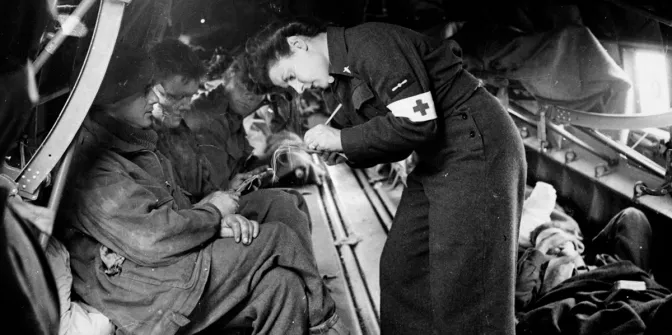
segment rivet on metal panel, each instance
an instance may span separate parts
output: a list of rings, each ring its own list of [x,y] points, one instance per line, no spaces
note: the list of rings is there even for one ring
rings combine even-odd
[[[575,151],[571,150],[568,150],[565,154],[565,164],[568,164],[577,160],[578,157]]]
[[[529,131],[527,127],[523,126],[519,128],[520,133],[522,138],[526,138],[530,136]]]
[[[595,167],[594,171],[595,175],[595,178],[598,178],[606,175],[610,173],[611,172],[609,166],[606,164],[600,164],[596,166]]]
[[[557,120],[558,118],[559,123],[563,123],[563,124],[568,122],[569,121],[569,117],[564,111],[560,111],[559,110]]]

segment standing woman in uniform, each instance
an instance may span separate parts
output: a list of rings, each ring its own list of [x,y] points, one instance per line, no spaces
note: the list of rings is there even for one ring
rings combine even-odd
[[[381,325],[383,334],[514,334],[514,295],[517,237],[526,177],[526,164],[522,141],[512,120],[498,100],[481,87],[480,81],[464,70],[454,42],[437,40],[398,26],[380,23],[366,23],[349,29],[322,26],[308,21],[274,22],[247,43],[247,72],[245,76],[258,91],[270,90],[273,86],[294,88],[299,93],[308,88],[323,88],[332,93],[337,103],[344,105],[331,126],[315,126],[304,135],[309,148],[323,151],[328,162],[335,163],[336,152],[342,152],[353,165],[365,166],[402,160],[415,151],[419,158],[418,165],[409,177],[382,255],[380,266],[381,303]]]

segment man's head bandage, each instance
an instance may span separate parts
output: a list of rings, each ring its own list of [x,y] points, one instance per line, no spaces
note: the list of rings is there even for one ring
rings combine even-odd
[[[530,235],[530,240],[533,244],[534,248],[544,250],[553,250],[557,248],[561,248],[567,242],[571,242],[574,246],[575,250],[580,254],[584,253],[585,246],[582,242],[582,237],[580,232],[563,226],[552,221],[551,222],[541,225],[532,231]]]
[[[156,95],[158,99],[160,104],[164,106],[176,106],[180,107],[182,105],[188,105],[192,98],[192,96],[184,96],[174,97],[169,94],[165,89],[162,84],[159,83],[154,85],[151,89]]]
[[[192,97],[188,97],[186,96],[178,98],[172,98],[161,84],[156,84],[151,87],[151,90],[157,98],[157,102],[152,105],[152,114],[155,119],[164,122],[170,119],[176,120],[176,117],[182,119],[184,112],[185,112],[191,109],[191,103]]]
[[[173,100],[168,98],[164,88],[163,88],[161,84],[157,84],[151,87],[152,92],[157,96],[158,102],[153,105],[152,113],[155,118],[159,120],[164,121],[166,117],[168,117],[179,113],[179,109],[176,114],[175,108],[171,108],[178,102],[173,101]]]

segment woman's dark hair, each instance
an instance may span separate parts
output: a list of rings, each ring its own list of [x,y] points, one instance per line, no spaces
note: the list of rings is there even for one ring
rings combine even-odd
[[[282,57],[288,56],[292,53],[290,47],[287,42],[287,38],[293,36],[299,36],[314,37],[321,33],[326,31],[327,24],[312,18],[295,18],[293,19],[277,20],[268,25],[247,41],[244,56],[239,65],[242,71],[241,76],[241,81],[252,91],[261,94],[273,91],[274,87],[268,75],[268,72],[271,65]]]

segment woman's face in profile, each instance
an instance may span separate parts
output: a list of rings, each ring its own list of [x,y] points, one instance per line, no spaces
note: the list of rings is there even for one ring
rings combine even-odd
[[[292,87],[296,92],[301,93],[308,89],[321,88],[323,89],[329,86],[329,60],[321,54],[303,37],[292,36],[287,39],[290,46],[291,54],[280,58],[271,64],[269,68],[269,77],[274,85],[285,88]]]

